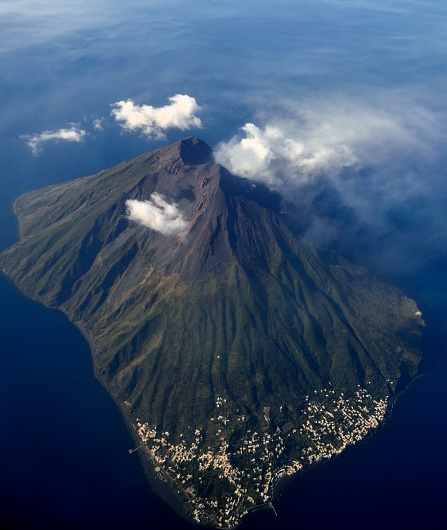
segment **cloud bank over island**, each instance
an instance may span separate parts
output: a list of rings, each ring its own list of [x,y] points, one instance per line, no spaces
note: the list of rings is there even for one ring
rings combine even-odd
[[[444,117],[409,98],[389,93],[372,103],[365,100],[334,99],[329,102],[319,100],[288,104],[276,112],[266,109],[255,114],[253,122],[244,124],[238,133],[215,148],[215,160],[236,174],[255,181],[263,182],[281,194],[292,206],[290,211],[302,224],[305,236],[322,245],[328,245],[343,232],[357,242],[388,269],[397,270],[418,266],[429,257],[428,250],[445,248],[447,237],[445,229],[445,208],[439,191],[446,187],[441,178],[442,154],[447,137]]]
[[[268,123],[263,129],[251,123],[246,123],[241,129],[244,134],[244,138],[238,135],[233,137],[229,142],[219,144],[216,150],[215,159],[234,173],[249,178],[263,181],[274,187],[280,187],[283,180],[289,178],[285,171],[292,171],[297,178],[306,179],[311,175],[326,170],[338,170],[343,167],[354,165],[357,161],[356,157],[348,146],[333,139],[327,142],[316,143],[309,139],[299,139],[302,135],[297,131],[289,130],[295,127],[290,125],[285,127],[280,124]]]
[[[77,125],[73,125],[69,128],[62,128],[56,131],[44,131],[40,134],[28,135],[21,135],[20,138],[28,140],[27,143],[31,149],[33,154],[36,155],[41,151],[40,144],[47,141],[54,140],[61,140],[80,143],[88,133],[84,130],[80,129]]]
[[[227,142],[222,142],[215,148],[215,159],[234,173],[251,179],[263,181],[278,189],[290,186],[298,186],[322,175],[333,179],[346,168],[357,168],[389,164],[415,157],[430,158],[433,154],[433,145],[446,136],[438,117],[421,107],[405,108],[375,108],[359,103],[338,102],[334,105],[315,102],[313,106],[296,110],[292,105],[288,112],[278,116],[263,117],[264,126],[247,123],[241,128],[241,133],[234,136]]]
[[[126,201],[127,213],[127,218],[164,235],[180,235],[186,232],[188,224],[184,217],[183,213],[179,209],[177,204],[173,202],[169,203],[163,195],[153,192],[150,200],[140,201],[131,199]]]
[[[439,158],[440,147],[447,139],[447,131],[441,117],[423,107],[404,101],[376,107],[362,102],[349,102],[341,100],[325,104],[321,101],[299,108],[293,103],[281,114],[264,113],[260,119],[265,123],[261,126],[248,122],[241,128],[241,132],[215,148],[215,160],[237,175],[263,182],[289,197],[303,188],[313,184],[325,182],[337,189],[342,201],[354,207],[360,206],[369,210],[380,208],[375,201],[380,197],[386,204],[422,193],[428,184],[422,179],[420,173],[422,166],[429,166]]]
[[[157,139],[161,139],[165,137],[164,130],[172,128],[177,128],[181,130],[187,130],[193,128],[202,128],[201,120],[195,114],[201,110],[194,97],[180,94],[177,94],[169,98],[170,104],[158,108],[150,105],[137,105],[130,99],[126,101],[120,101],[112,104],[113,109],[111,113],[124,130],[132,132],[140,132],[148,137],[152,137]]]

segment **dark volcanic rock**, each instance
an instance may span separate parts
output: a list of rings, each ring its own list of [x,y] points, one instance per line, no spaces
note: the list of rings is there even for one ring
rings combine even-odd
[[[389,399],[420,372],[423,319],[415,303],[392,286],[378,281],[365,269],[347,261],[340,253],[314,248],[291,229],[281,213],[281,197],[261,185],[232,175],[224,168],[212,162],[212,150],[201,140],[189,138],[91,176],[23,195],[14,206],[20,222],[21,241],[0,255],[0,266],[28,296],[62,310],[88,333],[94,345],[93,357],[95,372],[133,426],[144,458],[149,458],[180,494],[189,515],[198,521],[224,527],[234,527],[249,507],[269,501],[280,475],[294,473],[355,443],[381,424]],[[176,206],[188,223],[184,232],[167,235],[127,219],[127,200],[150,201],[157,193]]]

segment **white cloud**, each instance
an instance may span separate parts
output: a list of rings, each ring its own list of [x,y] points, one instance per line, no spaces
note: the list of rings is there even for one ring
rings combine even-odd
[[[128,219],[138,222],[151,229],[166,235],[170,235],[175,234],[179,235],[185,232],[188,224],[178,206],[174,203],[168,203],[165,197],[155,192],[151,196],[151,200],[142,201],[134,200],[127,200],[126,202]]]
[[[99,118],[101,119],[95,119],[93,122],[93,128],[96,130],[102,131],[104,130],[102,126],[102,121],[103,123],[104,118]]]
[[[164,130],[171,128],[177,128],[182,130],[186,130],[192,128],[198,128],[202,127],[201,120],[194,114],[201,110],[194,97],[178,94],[169,98],[170,104],[158,108],[148,105],[137,105],[131,100],[117,102],[112,105],[113,109],[111,113],[124,129],[130,131],[140,131],[145,135],[157,138],[164,138]]]
[[[39,147],[42,142],[53,140],[63,140],[73,142],[81,142],[87,133],[85,130],[79,129],[77,126],[73,125],[70,129],[62,128],[56,131],[45,131],[39,134],[31,135],[21,135],[20,138],[27,139],[27,143],[31,149],[33,154],[36,155],[42,150]]]
[[[337,99],[302,102],[299,110],[294,102],[272,112],[266,110],[258,115],[262,126],[249,123],[243,126],[240,133],[215,148],[215,159],[233,173],[266,183],[294,204],[293,213],[302,223],[306,236],[323,245],[337,236],[339,224],[344,222],[343,230],[354,237],[376,239],[394,255],[401,255],[402,259],[388,260],[387,267],[401,266],[415,246],[408,242],[415,234],[414,224],[418,224],[419,240],[424,239],[432,246],[442,246],[432,241],[440,234],[445,234],[445,206],[438,197],[444,197],[445,184],[440,184],[443,147],[447,140],[447,130],[445,117],[400,94],[391,93],[371,101]]]
[[[345,168],[358,169],[371,166],[391,169],[401,166],[402,160],[430,159],[435,151],[433,147],[445,134],[437,118],[427,110],[416,106],[410,107],[403,103],[378,110],[367,105],[337,101],[329,103],[315,102],[306,109],[296,110],[292,104],[281,117],[273,116],[264,121],[263,128],[248,122],[242,128],[242,133],[218,145],[215,151],[215,160],[236,174],[264,182],[277,189],[296,187],[322,176],[336,181]]]
[[[279,124],[268,124],[262,129],[251,123],[247,123],[242,129],[244,137],[235,136],[227,143],[222,143],[216,148],[215,160],[236,174],[257,180],[264,181],[274,187],[278,187],[284,179],[297,178],[303,180],[326,169],[337,170],[343,167],[354,165],[358,160],[350,148],[342,142],[338,143],[332,140],[325,142],[316,143],[309,138],[303,138],[298,129],[294,131],[290,124],[283,126]]]

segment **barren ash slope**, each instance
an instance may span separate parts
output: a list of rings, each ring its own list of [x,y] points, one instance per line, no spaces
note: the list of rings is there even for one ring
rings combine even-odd
[[[0,267],[26,294],[49,307],[61,309],[92,338],[95,374],[113,397],[134,431],[143,461],[151,460],[156,476],[172,486],[189,517],[199,522],[225,528],[235,527],[250,508],[270,501],[278,479],[336,454],[374,430],[383,421],[389,400],[420,372],[423,320],[414,301],[337,253],[315,248],[291,230],[280,208],[280,197],[265,188],[233,175],[212,161],[212,150],[201,140],[189,138],[91,176],[26,194],[16,201],[15,210],[20,222],[20,242],[0,254]],[[171,211],[171,229],[150,222],[155,229],[128,218],[134,207],[146,207],[162,216]]]

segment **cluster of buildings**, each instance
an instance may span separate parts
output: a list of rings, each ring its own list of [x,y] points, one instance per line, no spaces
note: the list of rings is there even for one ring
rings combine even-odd
[[[387,399],[374,400],[370,394],[364,389],[358,389],[351,398],[345,397],[343,392],[336,396],[335,391],[326,389],[319,391],[324,393],[325,401],[315,400],[310,401],[308,395],[306,398],[308,402],[307,407],[303,410],[304,420],[298,431],[299,437],[308,441],[307,447],[301,450],[302,455],[299,460],[304,464],[312,464],[321,460],[329,458],[341,452],[347,447],[363,439],[368,433],[377,428],[384,419],[387,409]]]
[[[387,409],[387,399],[374,400],[365,389],[359,388],[352,396],[348,397],[331,389],[316,390],[314,396],[306,396],[306,406],[300,411],[301,424],[296,426],[290,420],[281,426],[272,424],[269,413],[264,407],[263,417],[259,424],[258,432],[247,429],[234,430],[234,426],[242,417],[228,414],[225,398],[216,398],[216,411],[208,428],[196,429],[186,442],[182,433],[172,437],[169,432],[157,432],[156,428],[137,420],[135,428],[141,443],[141,447],[151,459],[161,478],[172,482],[183,499],[188,512],[195,521],[223,528],[232,528],[239,524],[242,516],[251,508],[271,501],[274,488],[282,476],[295,474],[303,468],[339,453],[348,446],[362,439],[383,420]],[[234,432],[244,434],[235,439]]]

